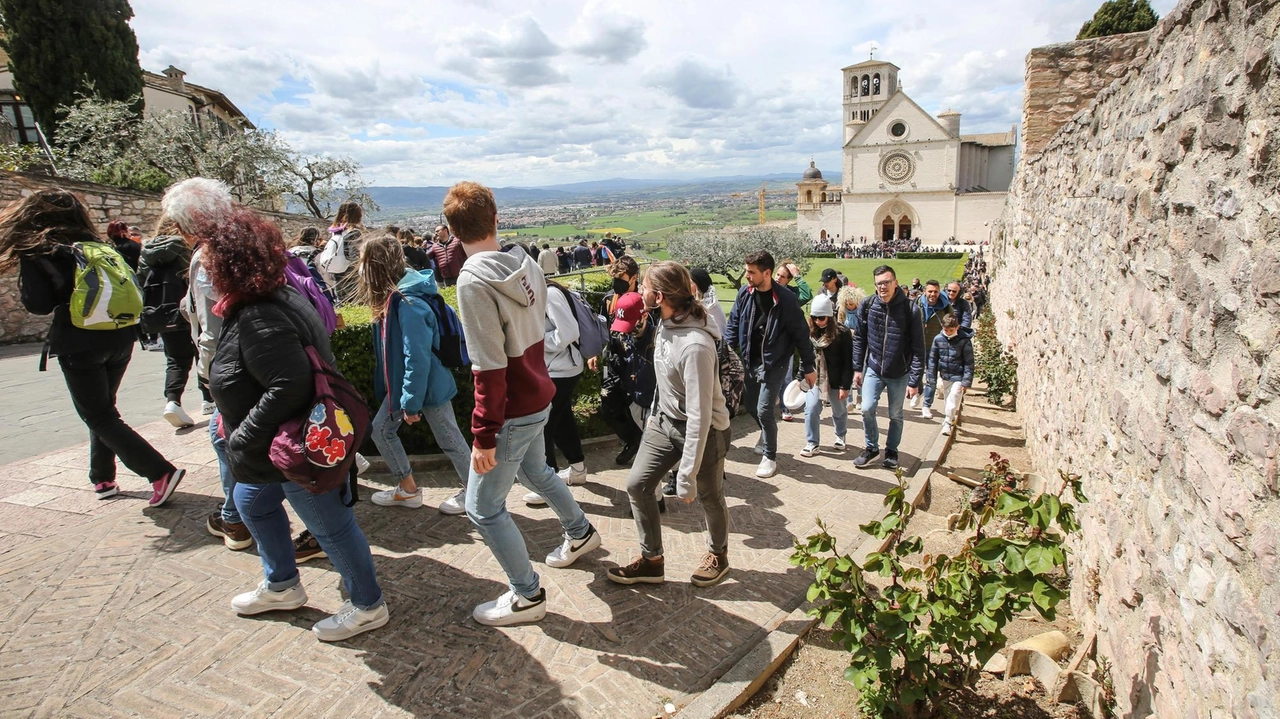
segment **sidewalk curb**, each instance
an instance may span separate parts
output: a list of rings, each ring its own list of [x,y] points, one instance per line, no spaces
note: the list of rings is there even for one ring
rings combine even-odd
[[[720,719],[743,705],[756,693],[793,653],[801,641],[818,622],[817,617],[807,617],[807,602],[802,602],[783,621],[710,687],[675,714],[681,719]],[[942,442],[937,441],[941,437],[940,428],[927,445],[919,464],[908,483],[906,498],[917,508],[927,500],[933,470],[949,449],[954,432]],[[883,541],[868,537],[851,556],[861,564],[869,554],[883,550],[890,540],[887,536]]]

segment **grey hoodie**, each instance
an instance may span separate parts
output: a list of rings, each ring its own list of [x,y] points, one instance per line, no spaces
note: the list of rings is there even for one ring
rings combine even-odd
[[[664,319],[659,326],[654,351],[654,362],[657,384],[655,395],[655,409],[671,420],[686,423],[682,456],[677,469],[677,491],[679,497],[686,498],[696,491],[693,484],[699,470],[710,430],[725,430],[731,424],[719,378],[719,363],[715,344],[720,338],[713,324],[706,319],[696,320],[687,317],[682,319]]]
[[[548,287],[538,264],[517,246],[506,252],[485,251],[468,257],[459,275],[457,289],[459,312],[475,379],[475,406],[472,419],[472,429],[476,446],[484,449],[495,448],[498,433],[507,419],[534,414],[548,407],[555,392],[544,360],[544,337]]]

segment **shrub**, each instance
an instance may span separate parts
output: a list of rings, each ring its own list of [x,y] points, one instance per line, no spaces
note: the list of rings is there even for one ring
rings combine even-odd
[[[373,335],[370,312],[366,307],[354,305],[340,309],[346,326],[331,336],[331,346],[341,372],[364,396],[371,410],[377,410],[378,403],[374,396],[374,372]],[[574,411],[583,438],[608,435],[609,431],[598,411],[600,403],[600,374],[589,370],[584,372],[578,385]],[[471,414],[474,407],[474,384],[471,371],[467,368],[445,368],[453,374],[458,391],[452,402],[458,424],[467,440],[471,441]],[[399,434],[408,454],[438,453],[438,447],[426,423],[417,423],[411,426],[402,424]],[[456,308],[456,289],[451,287],[439,290],[447,303]],[[377,450],[370,438],[362,449],[366,453],[377,454]]]
[[[1080,530],[1073,505],[1062,502],[1063,492],[1070,487],[1076,502],[1086,502],[1079,476],[1060,473],[1063,487],[1055,494],[1046,493],[1034,498],[1018,485],[1007,461],[993,453],[981,486],[974,489],[955,529],[973,531],[956,557],[924,555],[915,567],[905,560],[924,551],[921,537],[904,535],[913,507],[905,498],[906,486],[900,469],[897,474],[899,485],[888,492],[884,502],[889,511],[882,519],[860,526],[862,533],[887,542],[884,550],[870,553],[862,565],[836,549],[836,540],[819,519],[819,532],[797,543],[790,562],[815,573],[807,597],[818,605],[808,612],[832,629],[832,640],[852,654],[844,676],[860,692],[859,705],[867,716],[928,716],[936,711],[943,690],[972,686],[982,665],[1006,642],[1001,629],[1018,613],[1032,607],[1047,620],[1054,620],[1056,606],[1066,595],[1053,583],[1066,563],[1065,536]],[[890,579],[882,590],[868,582],[871,574]]]
[[[939,253],[921,252],[899,252],[895,254],[895,259],[960,259],[965,257],[968,253],[960,252],[943,252]]]
[[[1004,349],[996,334],[994,318],[989,304],[984,307],[975,336],[975,378],[987,385],[987,399],[992,405],[1003,406],[1006,397],[1010,398],[1011,406],[1016,406],[1017,366],[1016,357]]]

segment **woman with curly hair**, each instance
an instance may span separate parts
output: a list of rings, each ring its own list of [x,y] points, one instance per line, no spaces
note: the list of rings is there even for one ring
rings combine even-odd
[[[268,456],[279,426],[306,413],[313,399],[313,373],[305,348],[311,346],[330,367],[335,363],[326,329],[312,303],[286,283],[284,272],[287,256],[279,229],[247,208],[237,206],[204,233],[202,262],[219,297],[213,311],[224,319],[210,374],[210,387],[220,412],[220,432],[226,437],[228,462],[235,479],[233,494],[238,513],[258,545],[266,577],[255,590],[233,597],[232,608],[241,615],[300,608],[308,599],[301,584],[288,519],[282,505],[286,498],[342,576],[349,598],[337,613],[313,625],[313,631],[321,641],[338,641],[385,625],[389,617],[367,541],[343,499],[342,487],[317,495],[285,478]]]
[[[100,243],[94,224],[80,198],[59,188],[37,191],[0,211],[0,271],[18,265],[22,304],[29,312],[39,315],[54,314],[47,341],[48,352],[57,357],[75,409],[90,431],[89,478],[100,500],[117,495],[116,457],[133,472],[151,481],[153,492],[148,504],[156,507],[167,502],[185,474],[183,469],[177,469],[122,419],[116,407],[116,394],[129,363],[137,330],[132,326],[118,329],[92,330],[77,327],[71,322],[70,306],[77,264],[75,246],[81,243]]]

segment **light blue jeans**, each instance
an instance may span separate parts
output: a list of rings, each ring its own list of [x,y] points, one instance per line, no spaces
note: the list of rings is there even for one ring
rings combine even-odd
[[[507,497],[518,475],[523,485],[543,497],[557,516],[566,534],[575,540],[586,537],[591,530],[591,524],[561,478],[546,463],[543,435],[550,411],[550,405],[537,413],[507,420],[497,436],[495,456],[496,466],[485,475],[470,471],[466,495],[466,512],[507,575],[511,590],[525,597],[536,597],[540,587],[539,575],[532,568],[525,539],[506,508]]]
[[[904,402],[909,378],[906,376],[888,379],[879,377],[869,365],[865,370],[862,391],[862,412],[866,449],[878,451],[879,447],[877,413],[877,408],[882,392],[888,391],[888,404],[889,426],[885,450],[896,452],[902,436],[904,424]]]
[[[426,421],[442,452],[448,456],[457,474],[460,484],[465,487],[470,470],[470,450],[458,426],[451,402],[446,402],[435,406],[422,408],[421,417]],[[403,412],[398,411],[393,415],[390,410],[390,397],[389,393],[380,406],[372,422],[372,437],[394,480],[398,483],[412,474],[411,464],[398,434],[398,430],[403,420]]]
[[[822,393],[820,387],[813,387],[806,395],[805,418],[806,439],[808,444],[816,446],[820,445],[820,427],[822,412]],[[830,388],[828,396],[831,407],[836,438],[845,441],[847,430],[847,407],[846,401],[839,398],[839,388]]]
[[[226,440],[218,435],[218,426],[221,420],[219,411],[215,410],[209,421],[209,431],[211,443],[217,457],[224,500],[221,510],[221,516],[224,522],[231,524],[240,524],[242,520],[234,501],[235,478],[232,474],[227,458]]]

